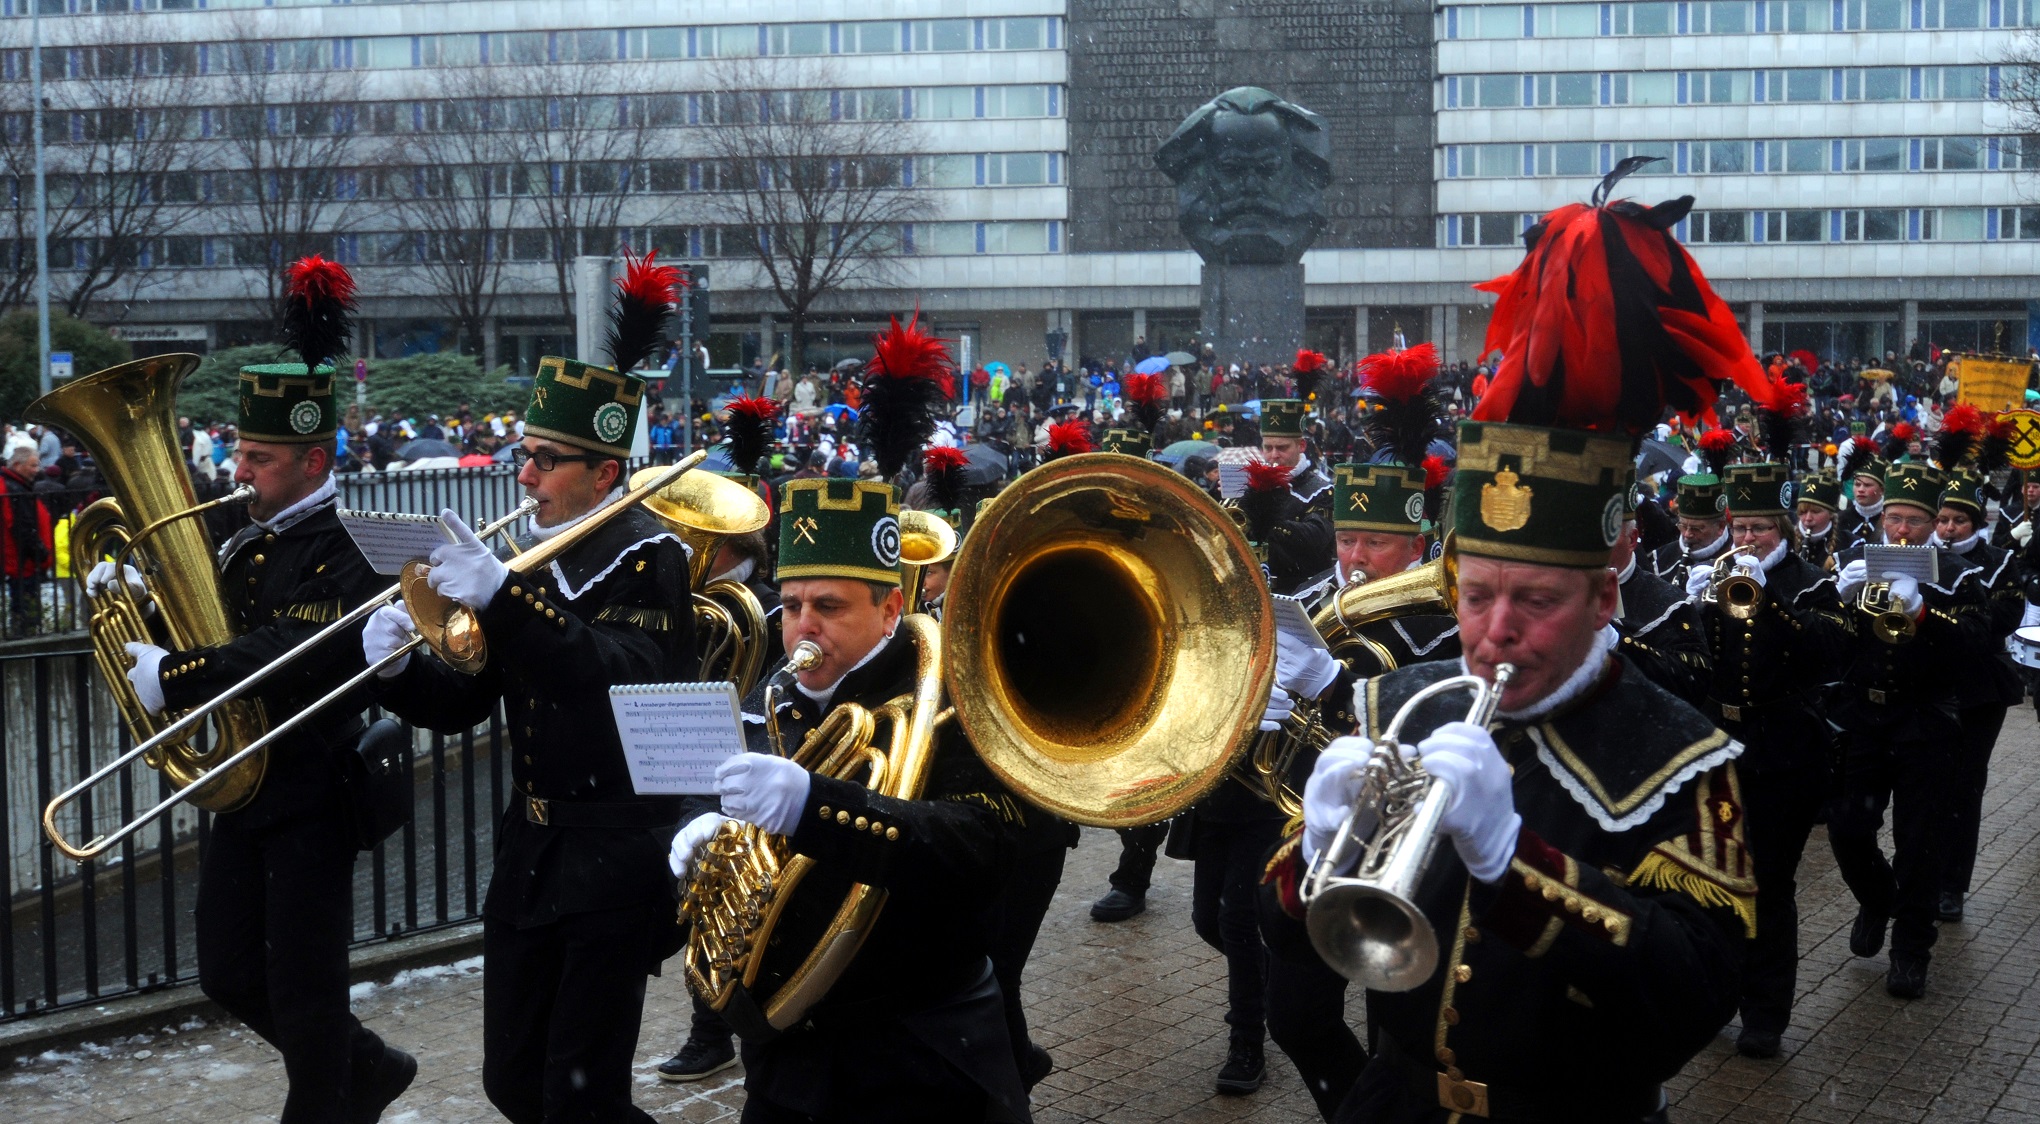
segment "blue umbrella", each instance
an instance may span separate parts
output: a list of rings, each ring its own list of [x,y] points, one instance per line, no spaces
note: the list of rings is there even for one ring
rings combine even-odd
[[[995,361],[986,365],[987,372],[993,376],[1006,375],[1010,377],[1010,368],[1003,362]]]
[[[831,404],[824,408],[824,413],[839,418],[847,417],[849,421],[856,421],[859,415],[858,411],[844,404]]]
[[[1158,374],[1167,370],[1170,364],[1165,356],[1154,356],[1140,361],[1135,368],[1135,372],[1141,374]]]

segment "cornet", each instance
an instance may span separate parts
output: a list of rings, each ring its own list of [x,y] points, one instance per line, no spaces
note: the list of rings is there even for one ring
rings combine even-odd
[[[1872,632],[1884,643],[1895,645],[1911,641],[1917,632],[1917,624],[1912,615],[1906,612],[1892,592],[1892,583],[1888,578],[1866,582],[1859,593],[1858,608],[1872,617]]]
[[[1707,585],[1701,593],[1700,602],[1719,606],[1727,615],[1736,620],[1749,620],[1755,616],[1763,601],[1763,587],[1734,564],[1738,557],[1755,557],[1754,549],[1742,549],[1723,554],[1714,566]]]
[[[1453,795],[1447,783],[1426,773],[1419,762],[1406,758],[1400,729],[1421,704],[1440,694],[1464,688],[1474,693],[1466,722],[1487,728],[1516,667],[1499,663],[1492,683],[1470,674],[1444,679],[1417,692],[1398,709],[1364,767],[1361,793],[1328,846],[1309,869],[1301,887],[1308,934],[1316,950],[1334,970],[1372,990],[1402,993],[1424,984],[1435,971],[1439,960],[1437,935],[1414,898],[1437,842],[1438,824]],[[1338,873],[1353,864],[1352,874]]]

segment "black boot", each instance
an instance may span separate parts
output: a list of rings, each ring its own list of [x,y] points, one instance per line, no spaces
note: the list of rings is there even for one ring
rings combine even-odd
[[[1091,908],[1090,915],[1094,921],[1109,923],[1122,921],[1132,918],[1145,910],[1145,893],[1132,893],[1114,888],[1095,902]]]
[[[1782,1036],[1781,1032],[1755,1029],[1745,1026],[1737,1038],[1736,1046],[1738,1053],[1746,1057],[1761,1059],[1776,1058],[1780,1052]]]
[[[657,1073],[662,1080],[673,1082],[697,1082],[736,1064],[738,1057],[728,1036],[698,1036],[691,1034],[678,1054],[657,1066]]]
[[[1925,956],[1893,954],[1885,986],[1888,993],[1899,998],[1918,999],[1925,995],[1928,960]]]
[[[1964,917],[1964,895],[1959,891],[1942,891],[1939,895],[1937,905],[1937,919],[1946,922],[1961,922]]]
[[[1265,1073],[1265,1058],[1262,1043],[1248,1041],[1235,1037],[1231,1042],[1227,1060],[1218,1073],[1215,1084],[1216,1091],[1222,1095],[1241,1096],[1255,1092],[1262,1084]]]
[[[1873,914],[1866,909],[1860,909],[1852,927],[1849,944],[1851,951],[1855,956],[1867,958],[1877,955],[1881,950],[1884,943],[1887,918],[1880,914]]]
[[[1030,1091],[1044,1078],[1053,1072],[1054,1064],[1051,1055],[1039,1044],[1029,1043],[1026,1060],[1022,1067],[1021,1077],[1024,1087]]]
[[[353,1088],[349,1115],[353,1124],[376,1124],[384,1110],[406,1090],[416,1076],[417,1062],[411,1055],[391,1047],[385,1047],[382,1056],[364,1070],[358,1063],[352,1082]]]

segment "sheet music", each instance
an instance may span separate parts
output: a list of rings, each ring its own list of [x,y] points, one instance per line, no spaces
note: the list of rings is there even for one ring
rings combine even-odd
[[[1309,614],[1300,601],[1283,595],[1274,595],[1272,599],[1274,610],[1274,621],[1277,632],[1322,650],[1328,650],[1324,640],[1312,623]]]
[[[1867,544],[1864,549],[1864,559],[1870,580],[1878,580],[1888,573],[1898,573],[1912,577],[1922,584],[1938,584],[1938,551],[1930,546],[1905,546],[1878,544]]]
[[[745,749],[738,695],[732,682],[709,682],[617,686],[610,689],[611,705],[635,791],[639,795],[683,795],[715,793],[714,774],[720,763]]]
[[[338,511],[340,521],[376,573],[385,576],[398,576],[409,561],[424,561],[435,547],[452,541],[437,516],[343,510]]]

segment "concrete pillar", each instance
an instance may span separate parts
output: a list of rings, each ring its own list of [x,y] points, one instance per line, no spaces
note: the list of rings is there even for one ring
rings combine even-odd
[[[1451,347],[1449,332],[1453,322],[1448,319],[1450,305],[1434,305],[1429,308],[1427,336],[1438,350],[1441,361],[1447,363],[1451,361],[1448,349]]]
[[[1365,356],[1372,352],[1369,336],[1369,326],[1370,306],[1360,305],[1355,308],[1354,313],[1353,338],[1354,342],[1354,358]]]
[[[1908,299],[1902,303],[1902,321],[1900,339],[1895,346],[1888,344],[1886,346],[1904,356],[1914,340],[1918,339],[1920,334],[1919,317],[1919,301]]]
[[[1753,301],[1748,303],[1747,326],[1749,345],[1752,351],[1759,354],[1763,353],[1764,323],[1764,303],[1760,301]]]
[[[760,345],[760,359],[766,363],[769,370],[772,365],[772,358],[778,349],[776,329],[771,314],[763,311],[759,318],[758,326]],[[799,378],[802,372],[787,372],[794,378]]]
[[[1132,310],[1132,322],[1133,340],[1139,340],[1145,338],[1147,334],[1147,311],[1144,307]]]
[[[499,322],[494,316],[484,318],[482,326],[482,354],[481,358],[484,376],[497,369],[501,361],[499,342]]]
[[[601,365],[607,361],[602,353],[610,259],[604,256],[584,255],[575,258],[572,264],[572,275],[574,283],[573,302],[575,313],[575,358],[582,363]]]

